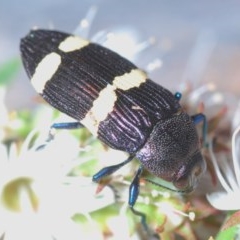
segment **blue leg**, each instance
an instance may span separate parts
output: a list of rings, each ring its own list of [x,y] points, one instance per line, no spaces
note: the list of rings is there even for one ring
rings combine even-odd
[[[196,114],[192,116],[191,117],[193,121],[195,124],[199,124],[199,123],[203,122],[202,133],[203,139],[203,143],[205,147],[207,144],[207,139],[206,141],[207,133],[207,123],[206,116],[204,114],[200,113],[199,113],[197,114]]]
[[[136,202],[139,195],[139,189],[140,181],[140,177],[143,171],[143,167],[141,165],[136,173],[134,178],[130,186],[129,191],[129,199],[128,203],[130,208],[133,213],[141,218],[141,223],[147,235],[148,239],[156,240],[160,240],[160,238],[158,234],[152,232],[149,228],[146,221],[146,215],[143,213],[134,209],[134,206]]]
[[[140,166],[130,186],[129,191],[129,198],[128,203],[132,212],[136,215],[140,216],[141,218],[141,222],[144,228],[148,233],[149,229],[146,223],[146,215],[134,209],[134,206],[136,202],[139,195],[139,184],[141,173],[142,175],[143,170],[142,166]]]
[[[54,139],[54,135],[55,135],[53,131],[51,130],[54,129],[73,129],[85,127],[79,122],[64,122],[62,123],[55,123],[51,125],[49,132],[48,137],[45,142],[45,143],[38,147],[37,150],[39,150],[43,148],[50,142]]]
[[[134,206],[137,200],[139,193],[139,185],[140,177],[142,173],[143,169],[142,166],[140,166],[130,186],[129,191],[129,198],[128,203],[130,208],[133,213],[134,214],[141,217],[141,223],[148,236],[151,236],[151,239],[159,240],[160,239],[158,235],[156,234],[151,234],[151,233],[148,226],[146,222],[146,216],[145,214],[134,209]],[[130,155],[128,159],[121,163],[116,165],[106,167],[101,170],[97,173],[92,178],[94,182],[99,182],[102,178],[111,174],[116,171],[123,166],[130,162],[135,156],[136,155]]]
[[[176,92],[174,96],[176,100],[180,101],[182,96],[183,95],[179,92]]]
[[[48,138],[46,141],[47,142],[49,142],[54,139],[55,132],[51,130],[56,129],[70,129],[68,130],[72,129],[83,128],[84,126],[79,122],[61,122],[59,123],[55,123],[51,125]]]
[[[56,129],[72,129],[83,128],[84,126],[79,122],[63,122],[59,123],[56,123],[52,124],[51,129],[53,128]]]
[[[64,122],[62,123],[54,123],[50,128],[47,139],[46,139],[45,143],[40,146],[38,146],[36,150],[40,150],[44,148],[46,145],[54,139],[54,135],[55,135],[53,131],[51,130],[54,129],[73,129],[85,127],[79,122]]]
[[[91,179],[95,182],[99,182],[103,177],[110,175],[116,171],[123,166],[130,162],[135,156],[136,155],[130,155],[127,160],[126,160],[123,162],[119,164],[106,167],[100,170],[98,173],[94,174],[93,178]]]

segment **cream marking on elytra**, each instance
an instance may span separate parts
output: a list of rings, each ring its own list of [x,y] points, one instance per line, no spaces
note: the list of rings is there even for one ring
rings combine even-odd
[[[109,84],[99,93],[99,94],[98,98],[93,102],[93,105],[84,118],[80,122],[87,128],[88,128],[91,133],[96,136],[97,135],[98,127],[101,121],[105,120],[109,112],[111,112],[117,99],[117,94],[116,96],[115,90],[116,88]]]
[[[79,49],[83,48],[89,44],[89,41],[88,41],[77,36],[71,36],[69,37],[68,37],[60,43],[58,47],[61,51],[66,52],[71,52],[77,50],[81,50]]]
[[[126,73],[121,76],[119,76],[115,77],[112,84],[117,88],[125,91],[130,89],[134,87],[139,87],[141,83],[143,83],[146,81],[147,77],[146,73],[143,71],[139,69],[132,69],[130,73]]]
[[[112,112],[116,101],[117,101],[117,96],[115,91],[118,89],[124,90],[125,91],[135,87],[139,87],[141,83],[145,82],[147,78],[146,74],[142,71],[138,69],[133,69],[130,73],[126,73],[121,76],[119,76],[115,77],[112,83],[113,85],[108,84],[99,94],[98,98],[93,102],[93,105],[84,118],[80,121],[84,126],[88,128],[91,133],[96,136],[97,136],[98,129],[100,122],[106,119],[108,115],[108,114]]]
[[[50,80],[52,80],[51,79],[58,69],[61,63],[61,56],[58,54],[54,52],[52,52],[44,57],[40,62],[35,70],[35,72],[32,77],[31,80],[31,82],[33,86],[38,93],[42,94],[45,87],[46,82]]]

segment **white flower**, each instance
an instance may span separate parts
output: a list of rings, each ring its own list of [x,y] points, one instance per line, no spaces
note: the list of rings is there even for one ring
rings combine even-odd
[[[139,58],[139,54],[145,50],[153,46],[156,41],[154,37],[150,37],[144,41],[140,41],[141,34],[137,29],[131,26],[114,26],[113,28],[103,29],[95,32],[91,37],[89,33],[91,29],[92,24],[95,19],[98,10],[97,6],[92,6],[88,11],[85,16],[80,22],[80,23],[75,30],[74,34],[81,36],[81,37],[91,39],[91,41],[96,42],[100,44],[105,47],[110,49],[131,61],[136,62]],[[158,57],[152,59],[146,66],[146,71],[151,72],[161,67],[162,63],[161,59]]]
[[[73,240],[86,239],[102,239],[102,235],[100,230],[92,220],[88,212],[90,212],[113,203],[114,199],[112,191],[106,187],[102,193],[104,198],[94,199],[96,187],[91,183],[91,179],[82,177],[70,177],[68,174],[73,166],[77,164],[76,157],[79,150],[78,142],[75,138],[65,131],[61,131],[54,139],[43,147],[43,144],[35,144],[34,147],[28,148],[35,135],[33,131],[28,137],[21,148],[20,154],[17,154],[15,144],[10,147],[10,157],[4,145],[0,144],[0,205],[0,239],[3,235],[5,240],[17,240],[21,239],[30,240],[46,240],[50,239],[63,240],[69,239]],[[82,226],[74,222],[72,218],[75,213],[81,213],[85,215],[89,222],[90,229],[86,230],[86,226]]]
[[[240,129],[240,124],[234,132],[232,138],[232,164],[226,159],[220,159],[216,160],[216,156],[214,155],[212,147],[212,143],[210,143],[209,149],[212,161],[218,178],[224,190],[222,190],[208,194],[207,193],[207,198],[211,205],[217,209],[222,210],[240,210],[240,133],[239,135]]]

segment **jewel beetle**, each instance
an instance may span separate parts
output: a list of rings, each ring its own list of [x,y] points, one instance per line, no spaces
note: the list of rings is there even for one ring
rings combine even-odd
[[[133,213],[140,216],[143,226],[147,229],[145,215],[134,208],[139,194],[139,183],[141,175],[144,169],[155,176],[172,183],[179,192],[191,192],[195,187],[199,179],[206,169],[206,165],[201,153],[201,147],[195,124],[203,122],[203,132],[206,132],[206,117],[201,113],[191,116],[186,113],[179,103],[181,97],[180,93],[173,94],[168,90],[149,79],[145,72],[139,69],[132,63],[118,54],[104,47],[73,35],[57,31],[37,29],[30,31],[28,35],[21,40],[20,47],[22,62],[34,88],[50,105],[75,119],[75,122],[53,124],[52,128],[67,129],[85,127],[95,136],[111,148],[127,152],[130,156],[123,162],[116,165],[105,167],[93,176],[93,181],[98,182],[104,177],[111,174],[135,158],[139,160],[139,167],[136,172],[129,189],[129,206]]]

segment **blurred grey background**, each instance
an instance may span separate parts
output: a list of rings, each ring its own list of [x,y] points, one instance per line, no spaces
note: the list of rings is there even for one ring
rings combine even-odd
[[[208,82],[214,82],[220,90],[229,91],[239,97],[240,91],[240,13],[240,1],[234,0],[230,1],[208,0],[197,1],[187,0],[176,1],[172,0],[80,0],[44,0],[40,1],[14,0],[0,0],[0,64],[12,57],[19,56],[19,40],[34,26],[45,28],[53,27],[58,30],[73,32],[92,5],[98,6],[98,10],[93,22],[90,33],[90,37],[100,30],[106,30],[129,26],[135,29],[139,34],[139,42],[145,41],[153,36],[156,40],[154,47],[144,50],[138,57],[135,63],[144,68],[148,63],[156,58],[162,59],[162,67],[150,74],[151,78],[161,84],[173,90],[178,90],[183,82],[190,81],[194,84],[200,84]],[[10,107],[26,107],[35,94],[28,81],[23,68],[16,81],[12,84],[12,88],[7,97],[7,101]]]

